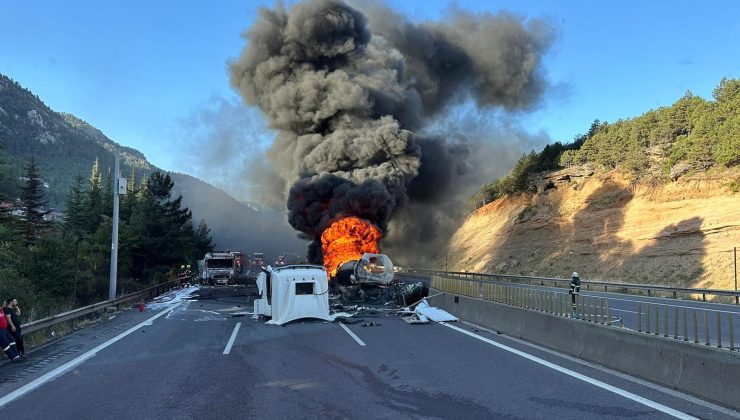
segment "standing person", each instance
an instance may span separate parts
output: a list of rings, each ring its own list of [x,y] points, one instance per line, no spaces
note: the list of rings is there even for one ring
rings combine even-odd
[[[7,324],[7,329],[14,338],[18,352],[23,357],[25,357],[25,351],[21,327],[21,322],[20,318],[21,312],[17,299],[14,298],[9,300],[8,304],[3,309]]]
[[[570,290],[569,292],[571,296],[572,300],[572,309],[575,314],[577,309],[576,298],[578,294],[579,296],[581,282],[579,276],[577,272],[572,272],[572,278],[570,284]]]
[[[10,360],[15,362],[20,361],[21,358],[17,351],[15,342],[13,337],[7,330],[7,320],[5,316],[0,316],[0,347]]]

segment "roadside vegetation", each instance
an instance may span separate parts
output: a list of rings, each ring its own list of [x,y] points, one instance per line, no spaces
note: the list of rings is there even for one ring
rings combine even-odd
[[[633,173],[637,178],[651,177],[667,182],[689,175],[715,168],[731,168],[740,164],[740,79],[723,79],[713,91],[713,100],[706,100],[687,92],[671,106],[651,110],[640,116],[609,123],[595,120],[586,134],[576,136],[571,144],[558,142],[548,145],[540,152],[531,152],[522,156],[508,175],[484,185],[470,200],[470,208],[493,201],[505,195],[534,192],[529,179],[533,174],[579,165],[592,164],[599,170],[619,169]],[[739,179],[728,184],[733,191],[738,190]]]
[[[7,163],[0,160],[0,184],[18,183],[19,198],[0,196],[0,245],[0,293],[4,299],[17,298],[24,303],[24,322],[107,299],[108,294],[113,202],[113,178],[110,169],[102,171],[97,159],[91,169],[89,177],[77,176],[67,196],[66,212],[56,220],[49,220],[52,213],[45,207],[44,186],[36,162],[32,159],[25,165],[25,176],[19,181],[8,175]],[[194,264],[196,260],[214,248],[210,231],[204,220],[194,227],[190,210],[182,206],[181,197],[171,197],[173,182],[168,174],[156,172],[137,181],[134,172],[129,176],[127,194],[120,197],[118,293],[131,292],[172,279],[174,271],[183,264]]]

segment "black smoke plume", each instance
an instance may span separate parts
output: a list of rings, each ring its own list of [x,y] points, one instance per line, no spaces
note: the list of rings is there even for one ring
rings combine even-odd
[[[407,210],[438,206],[457,192],[471,170],[468,158],[471,154],[466,143],[439,136],[422,135],[423,127],[447,108],[472,98],[477,107],[518,111],[534,105],[546,86],[539,61],[550,44],[552,31],[544,21],[523,19],[506,13],[473,15],[455,10],[445,22],[414,24],[386,7],[371,4],[354,7],[338,0],[313,0],[296,4],[288,10],[280,3],[273,9],[262,9],[253,26],[243,34],[247,43],[239,57],[229,64],[231,85],[238,90],[247,105],[260,107],[278,134],[266,157],[287,190],[274,191],[287,200],[290,224],[314,240],[309,250],[311,260],[321,262],[319,237],[322,231],[339,218],[352,215],[368,219],[386,233],[395,214],[402,224],[435,225],[435,212],[425,211],[411,213]],[[435,235],[436,229],[407,229],[425,235]]]

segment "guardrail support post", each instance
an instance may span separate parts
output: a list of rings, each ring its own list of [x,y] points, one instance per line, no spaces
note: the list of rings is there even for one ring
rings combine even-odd
[[[710,345],[710,338],[709,329],[708,314],[706,310],[703,310],[703,321],[705,340],[705,345]]]
[[[596,322],[596,302],[594,302],[594,298],[590,298],[588,301],[588,322]]]
[[[694,339],[694,343],[699,343],[698,328],[698,316],[697,311],[695,308],[693,311],[693,327]]]
[[[659,336],[660,318],[659,308],[657,305],[653,305],[654,310],[655,314],[655,329],[653,334],[657,336],[658,334]]]
[[[664,328],[663,335],[664,337],[668,337],[669,333],[669,323],[668,321],[669,317],[669,313],[668,306],[665,306],[664,311]]]
[[[717,348],[721,348],[722,346],[721,325],[721,313],[717,311],[716,316],[717,342]]]
[[[734,346],[733,327],[733,315],[732,313],[728,313],[728,322],[729,332],[728,336],[729,340],[729,348],[731,351],[734,350]]]
[[[678,308],[676,307],[674,307],[674,339],[678,339]]]
[[[637,330],[638,332],[642,332],[642,304],[638,304],[637,313]]]
[[[646,325],[645,332],[650,335],[651,323],[651,308],[650,304],[646,304]]]
[[[687,308],[683,308],[683,341],[688,341],[688,325]]]
[[[607,321],[607,325],[611,326],[612,325],[610,311],[608,300],[609,299],[605,299],[606,313]]]

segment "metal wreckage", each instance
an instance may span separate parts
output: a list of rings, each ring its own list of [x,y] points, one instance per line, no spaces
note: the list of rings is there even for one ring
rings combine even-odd
[[[257,279],[258,297],[254,302],[254,318],[262,317],[271,318],[267,323],[280,325],[303,318],[310,318],[349,323],[363,322],[362,317],[374,317],[381,311],[388,313],[394,312],[403,317],[413,316],[413,312],[409,308],[422,301],[428,295],[429,287],[422,281],[406,281],[394,279],[395,273],[392,262],[386,255],[365,253],[360,259],[343,263],[329,283],[329,277],[325,267],[313,265],[294,265],[264,268]],[[370,321],[362,326],[375,326],[380,324]]]
[[[424,281],[411,281],[396,279],[394,267],[389,257],[383,254],[372,254],[366,253],[359,260],[346,262],[339,267],[332,281],[334,292],[330,297],[334,306],[352,303],[375,305],[390,305],[405,306],[419,301],[428,294],[429,288]]]

